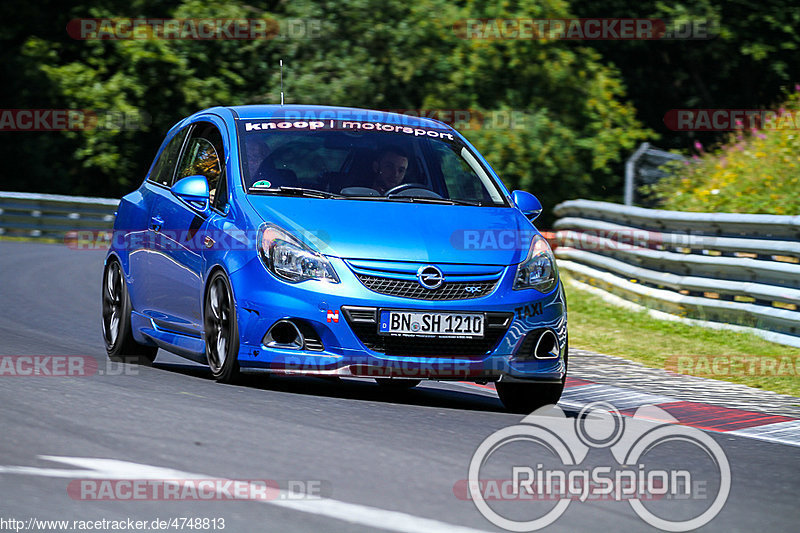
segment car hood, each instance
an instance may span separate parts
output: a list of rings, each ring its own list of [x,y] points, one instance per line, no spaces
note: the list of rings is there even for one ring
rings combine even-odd
[[[502,208],[337,199],[326,199],[251,195],[247,198],[263,221],[275,224],[289,231],[324,254],[347,259],[365,259],[435,263],[450,263],[496,265],[506,266],[522,262],[529,248],[535,229],[520,211],[514,208]]]

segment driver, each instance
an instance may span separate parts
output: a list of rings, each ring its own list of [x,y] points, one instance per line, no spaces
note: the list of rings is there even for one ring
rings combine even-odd
[[[401,147],[394,145],[389,145],[380,150],[376,159],[373,163],[373,170],[375,174],[372,187],[382,195],[393,188],[401,184],[405,177],[408,167],[409,158],[407,152]]]

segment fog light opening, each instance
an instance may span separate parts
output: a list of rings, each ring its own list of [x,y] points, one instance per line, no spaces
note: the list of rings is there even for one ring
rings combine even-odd
[[[291,320],[278,320],[268,331],[263,340],[263,344],[268,347],[299,350],[303,348],[304,342],[304,337],[296,325]]]
[[[558,340],[554,332],[550,330],[545,330],[538,339],[534,349],[534,356],[538,359],[554,359],[559,357],[559,349]]]

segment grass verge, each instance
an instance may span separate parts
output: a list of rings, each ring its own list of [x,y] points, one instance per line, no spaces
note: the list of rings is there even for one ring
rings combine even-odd
[[[603,301],[600,297],[568,284],[569,276],[562,273],[568,301],[570,346],[637,361],[651,367],[660,368],[747,385],[752,387],[800,397],[800,378],[797,373],[800,362],[800,349],[773,343],[752,334],[708,328],[653,318],[644,311],[629,310]]]

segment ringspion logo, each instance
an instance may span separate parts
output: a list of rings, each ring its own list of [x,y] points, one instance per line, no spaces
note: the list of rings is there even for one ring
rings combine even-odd
[[[565,513],[572,503],[593,500],[625,501],[642,520],[654,527],[668,531],[679,532],[697,529],[714,519],[726,503],[731,487],[730,465],[722,448],[714,439],[698,429],[675,424],[676,420],[664,411],[654,406],[639,407],[633,417],[624,417],[610,404],[598,402],[585,406],[576,418],[568,418],[558,406],[548,406],[531,413],[518,424],[503,428],[491,434],[479,445],[470,462],[467,479],[456,482],[453,488],[456,497],[471,500],[482,515],[493,524],[509,531],[535,531],[549,526]],[[603,450],[612,456],[608,462],[585,461],[591,452],[596,458]]]

